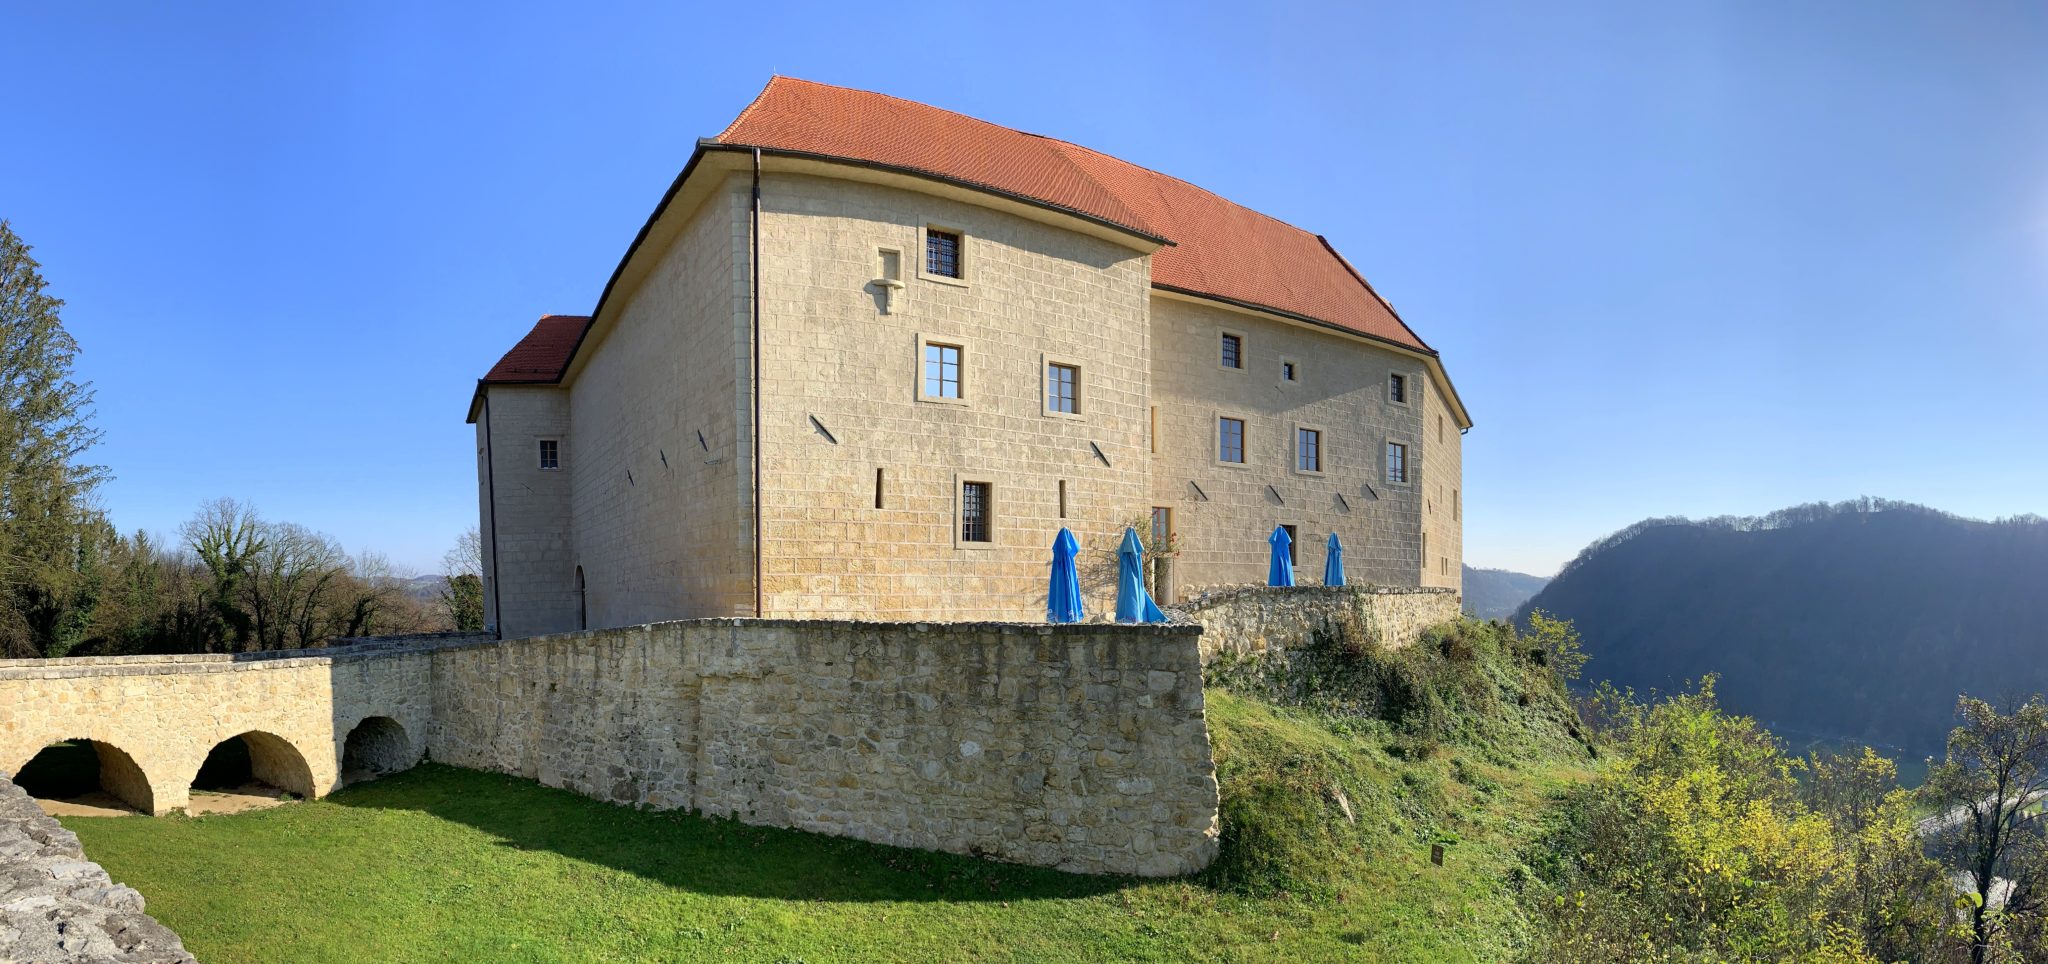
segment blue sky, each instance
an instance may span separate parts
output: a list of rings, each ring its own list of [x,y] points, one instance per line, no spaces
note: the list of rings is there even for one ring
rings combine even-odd
[[[702,14],[687,4],[52,4],[0,9],[0,58],[10,79],[8,146],[0,152],[0,212],[37,250],[97,389],[108,507],[120,528],[170,532],[203,501],[225,494],[426,572],[476,516],[471,435],[462,418],[475,379],[541,312],[584,312],[698,137],[717,133],[774,72],[890,93],[1076,141],[1170,173],[1331,238],[1443,355],[1478,424],[1466,445],[1467,561],[1547,573],[1592,539],[1647,515],[1755,513],[1798,502],[1877,494],[1985,517],[2048,509],[2048,6],[1971,4],[1028,5],[1028,13],[842,5],[818,12],[759,3]]]

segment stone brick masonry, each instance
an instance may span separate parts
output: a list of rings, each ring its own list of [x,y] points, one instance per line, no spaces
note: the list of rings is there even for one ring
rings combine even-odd
[[[1192,627],[1060,626],[982,623],[884,623],[719,619],[534,638],[443,651],[435,657],[436,760],[510,773],[620,804],[679,809],[896,845],[971,854],[1080,872],[1166,876],[1199,870],[1216,855],[1218,793],[1206,730],[1196,630]]]
[[[1204,666],[1221,655],[1254,656],[1306,643],[1316,633],[1331,633],[1392,650],[1416,643],[1425,629],[1456,621],[1460,616],[1459,594],[1449,589],[1302,586],[1298,587],[1238,587],[1198,593],[1178,609],[1203,627],[1201,653]]]

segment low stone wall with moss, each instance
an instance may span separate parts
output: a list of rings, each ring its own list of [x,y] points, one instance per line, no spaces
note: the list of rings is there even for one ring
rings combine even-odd
[[[113,882],[101,867],[85,858],[77,838],[44,813],[29,796],[4,778],[0,778],[0,962],[192,962],[177,935],[144,913],[144,898],[133,889]]]
[[[1176,613],[1202,626],[1201,655],[1205,665],[1222,656],[1254,657],[1305,644],[1320,634],[1332,639],[1397,649],[1414,644],[1426,630],[1461,618],[1459,594],[1449,588],[1303,587],[1242,587],[1202,593],[1176,606]]]

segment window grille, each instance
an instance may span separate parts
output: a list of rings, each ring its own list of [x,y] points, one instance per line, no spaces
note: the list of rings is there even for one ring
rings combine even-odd
[[[1226,368],[1239,369],[1243,368],[1242,349],[1242,340],[1240,336],[1232,334],[1222,334],[1221,339],[1221,365]]]
[[[964,482],[962,492],[962,523],[961,538],[963,542],[990,543],[990,484],[983,482]]]
[[[928,228],[926,234],[927,273],[944,277],[961,278],[960,253],[961,236],[957,233]]]
[[[1403,404],[1406,400],[1406,380],[1404,375],[1392,373],[1389,377],[1389,400],[1395,402]]]

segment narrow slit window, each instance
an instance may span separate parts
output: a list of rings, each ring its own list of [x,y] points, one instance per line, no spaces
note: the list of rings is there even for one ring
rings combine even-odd
[[[1461,490],[1454,488],[1452,491],[1452,499],[1453,515],[1454,521],[1461,521]]]
[[[961,360],[962,350],[959,346],[933,343],[924,346],[924,393],[927,397],[953,399],[961,398]]]
[[[928,228],[926,234],[926,270],[929,274],[952,278],[962,278],[960,252],[962,237],[957,233]]]
[[[1068,515],[1068,498],[1067,481],[1063,479],[1057,481],[1057,510],[1059,518],[1066,519]]]
[[[1243,369],[1243,345],[1241,336],[1226,333],[1221,336],[1220,357],[1220,363],[1222,367],[1230,369]]]
[[[1241,464],[1245,463],[1244,440],[1244,423],[1242,419],[1223,417],[1219,419],[1218,457],[1220,461]]]
[[[1386,449],[1386,481],[1404,483],[1408,481],[1407,448],[1404,444],[1389,442]]]
[[[963,482],[962,486],[961,503],[961,541],[971,543],[987,543],[991,541],[991,484],[984,482]]]
[[[545,470],[554,470],[560,468],[558,440],[539,440],[539,468]]]
[[[875,470],[874,489],[874,508],[879,509],[885,508],[885,471],[882,467]]]
[[[1298,429],[1297,444],[1298,470],[1305,472],[1322,472],[1322,465],[1320,439],[1321,431],[1313,429]]]
[[[1078,396],[1079,370],[1077,366],[1058,363],[1049,363],[1047,369],[1047,405],[1050,412],[1066,414],[1078,414]]]
[[[1159,451],[1158,426],[1158,415],[1157,406],[1151,406],[1149,410],[1149,439],[1150,451],[1155,454]]]

